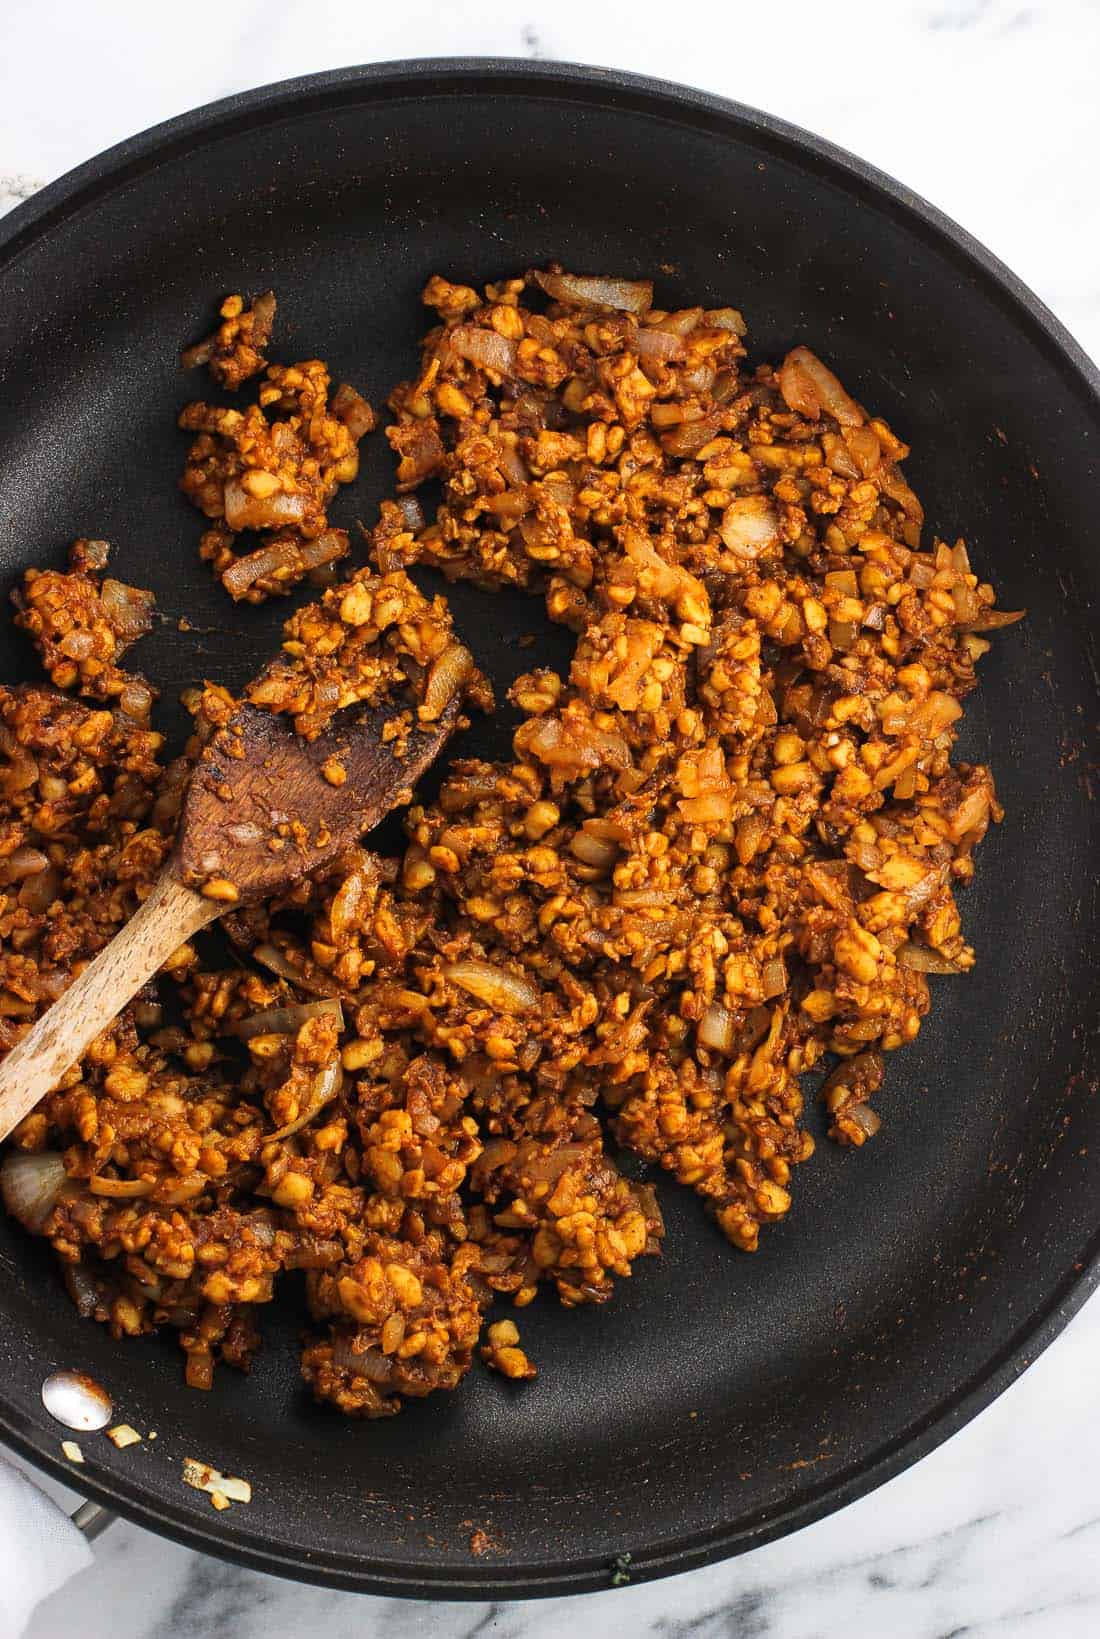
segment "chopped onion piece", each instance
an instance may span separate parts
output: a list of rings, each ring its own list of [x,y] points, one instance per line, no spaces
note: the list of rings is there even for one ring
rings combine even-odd
[[[923,506],[911,488],[904,480],[895,464],[883,462],[876,475],[880,486],[884,493],[897,503],[908,518],[919,524],[923,522],[924,514]]]
[[[94,1174],[87,1183],[92,1194],[104,1197],[121,1199],[142,1198],[152,1193],[156,1186],[156,1181],[148,1179],[113,1179]]]
[[[830,621],[828,629],[829,640],[834,649],[845,651],[851,649],[856,641],[859,629],[855,622]]]
[[[102,583],[100,597],[108,618],[125,647],[152,629],[155,601],[153,592],[128,585],[108,577]]]
[[[486,962],[472,959],[463,959],[445,966],[443,973],[448,980],[481,1001],[505,1013],[516,1014],[530,1010],[539,1004],[539,992],[528,981],[507,970]]]
[[[707,328],[728,330],[742,339],[747,333],[747,324],[740,310],[730,307],[704,311],[703,322]]]
[[[789,352],[778,373],[780,392],[790,408],[812,420],[817,420],[823,408],[844,427],[860,427],[865,421],[864,412],[845,390],[836,376],[809,349],[800,346]]]
[[[510,375],[514,369],[516,352],[515,343],[491,329],[474,326],[459,326],[448,332],[448,340],[455,352],[480,368],[490,370],[501,376]]]
[[[310,1098],[306,1106],[292,1122],[265,1135],[265,1143],[284,1139],[297,1133],[310,1123],[328,1103],[338,1096],[343,1084],[343,1070],[339,1055],[319,1070],[313,1081]]]
[[[652,280],[633,281],[603,277],[580,276],[568,273],[552,273],[535,270],[530,277],[554,300],[573,305],[605,307],[642,315],[652,306],[653,292]]]
[[[665,452],[676,457],[692,457],[716,436],[721,428],[721,412],[717,411],[690,421],[683,421],[661,436],[661,445]]]
[[[719,533],[726,547],[737,556],[751,563],[779,543],[779,519],[770,498],[761,494],[735,498],[725,510],[719,528]]]
[[[279,490],[268,496],[258,497],[249,494],[237,479],[226,481],[224,492],[225,519],[229,528],[235,530],[275,528],[300,522],[307,510],[307,497],[300,493],[289,493]]]
[[[866,1137],[873,1137],[880,1129],[882,1125],[881,1117],[877,1113],[868,1103],[857,1103],[844,1109],[843,1113],[845,1118],[851,1121],[862,1130]]]
[[[415,532],[425,527],[425,516],[420,500],[414,495],[408,494],[397,497],[397,505],[402,514],[406,527],[410,531]]]
[[[877,436],[870,427],[861,426],[846,429],[844,439],[848,449],[859,470],[861,477],[870,477],[877,469],[881,461],[881,447]]]
[[[263,943],[256,946],[251,953],[255,960],[300,989],[310,991],[323,996],[331,995],[331,989],[313,981],[292,964],[278,948],[269,943]]]
[[[392,1363],[376,1348],[356,1350],[353,1345],[355,1339],[344,1334],[334,1334],[332,1350],[333,1364],[374,1382],[387,1382],[392,1374]]]
[[[733,1054],[735,1047],[736,1030],[735,1017],[724,1005],[712,1002],[705,1011],[697,1026],[697,1041],[705,1048],[728,1056]]]
[[[319,1001],[269,1009],[250,1016],[232,1027],[232,1033],[246,1041],[262,1035],[294,1035],[308,1019],[329,1015],[335,1018],[338,1032],[344,1030],[344,1017],[341,1004],[337,998],[327,998]]]
[[[979,617],[959,625],[959,630],[969,632],[980,632],[1000,629],[1013,624],[1024,618],[1027,612],[1023,609],[1016,611],[1005,611],[991,608]]]
[[[618,850],[614,843],[602,839],[583,829],[573,837],[570,843],[570,850],[578,860],[587,865],[602,869],[606,869],[612,865],[617,857]]]
[[[372,431],[376,423],[375,413],[366,399],[355,389],[347,384],[341,384],[333,395],[331,401],[331,413],[344,423],[356,443],[366,434]]]
[[[418,718],[425,722],[437,721],[450,703],[460,692],[474,670],[474,661],[469,651],[461,643],[452,643],[432,665],[428,678],[423,702],[418,709]]]
[[[684,358],[686,350],[683,338],[669,331],[648,327],[642,327],[633,340],[633,346],[639,357],[664,362]]]
[[[60,1196],[67,1179],[64,1163],[60,1154],[45,1151],[34,1153],[12,1152],[7,1155],[0,1167],[0,1194],[8,1211],[31,1233],[41,1233]]]
[[[784,961],[780,958],[775,958],[764,962],[762,970],[762,986],[764,998],[770,999],[780,994],[787,988],[787,976]]]
[[[907,941],[898,948],[897,960],[900,965],[917,971],[941,975],[955,975],[966,971],[927,946]]]
[[[7,886],[23,881],[47,870],[49,863],[47,855],[32,847],[24,845],[16,848],[0,861],[0,884]]]

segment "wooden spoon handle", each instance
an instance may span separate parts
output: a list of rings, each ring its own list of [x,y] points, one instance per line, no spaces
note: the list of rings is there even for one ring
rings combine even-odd
[[[112,1021],[139,989],[190,936],[230,907],[202,896],[163,874],[140,909],[0,1064],[0,1140],[4,1139],[81,1056],[91,1041]]]

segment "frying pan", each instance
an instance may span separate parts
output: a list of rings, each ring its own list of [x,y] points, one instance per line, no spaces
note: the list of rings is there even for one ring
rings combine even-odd
[[[548,1300],[525,1312],[524,1335],[541,1375],[522,1390],[485,1373],[380,1425],[352,1424],[311,1404],[296,1371],[303,1294],[291,1284],[264,1318],[265,1349],[250,1379],[224,1369],[210,1395],[186,1390],[174,1339],[119,1345],[75,1316],[43,1247],[1,1224],[0,1429],[11,1447],[71,1482],[38,1396],[43,1376],[59,1364],[83,1367],[110,1389],[124,1418],[159,1440],[120,1453],[100,1437],[85,1440],[84,1491],[156,1531],[257,1568],[344,1587],[438,1597],[539,1595],[605,1586],[620,1554],[636,1580],[682,1570],[761,1544],[855,1498],[931,1449],[1003,1389],[1052,1338],[1097,1280],[1100,1129],[1095,1028],[1095,593],[1100,412],[1095,371],[1038,300],[954,225],[873,169],[771,118],[702,94],[625,75],[546,64],[432,60],[342,71],[260,90],[170,122],[79,169],[0,223],[0,566],[10,581],[27,563],[59,563],[72,536],[107,536],[118,574],[155,589],[164,618],[140,662],[162,689],[168,730],[179,735],[178,688],[204,674],[238,687],[271,650],[287,605],[231,609],[196,559],[198,520],[174,490],[183,448],[173,412],[198,389],[177,371],[176,347],[202,333],[224,291],[278,289],[280,356],[322,356],[376,400],[410,369],[425,318],[417,293],[434,269],[477,283],[555,258],[578,270],[656,276],[661,305],[734,303],[746,312],[757,358],[806,341],[915,447],[908,471],[938,534],[963,534],[1004,607],[1028,606],[1029,620],[997,640],[968,707],[961,755],[992,761],[1008,819],[985,843],[963,910],[980,962],[972,977],[940,980],[919,1042],[890,1061],[882,1133],[859,1155],[826,1144],[797,1178],[795,1209],[750,1258],[732,1251],[686,1192],[661,1185],[669,1236],[606,1308],[566,1314]],[[530,599],[456,589],[457,622],[498,684],[533,662],[517,635],[536,634],[535,660],[564,665],[571,644]],[[184,1455],[252,1480],[253,1503],[220,1515],[178,1478]],[[377,437],[335,521],[372,520],[392,467]],[[461,748],[498,756],[509,743],[506,712]],[[30,655],[4,627],[4,676],[32,676]],[[468,1545],[475,1528],[492,1544],[478,1559]]]

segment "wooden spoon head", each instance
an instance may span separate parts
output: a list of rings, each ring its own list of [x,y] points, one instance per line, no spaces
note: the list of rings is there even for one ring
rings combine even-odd
[[[319,738],[308,742],[296,733],[289,717],[244,704],[206,746],[193,774],[183,807],[172,870],[183,883],[197,889],[220,878],[236,888],[236,904],[245,904],[275,895],[351,846],[400,802],[410,800],[417,780],[437,756],[456,725],[461,703],[455,698],[436,722],[413,728],[407,736],[394,732],[411,708],[401,701],[372,709],[348,708]],[[388,724],[392,738],[382,738]]]

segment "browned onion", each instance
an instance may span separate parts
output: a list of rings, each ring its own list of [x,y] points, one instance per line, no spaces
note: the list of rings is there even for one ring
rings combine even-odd
[[[1027,612],[1023,609],[1016,611],[990,609],[978,618],[960,625],[959,630],[974,632],[991,631],[1009,626],[1024,618]]]
[[[572,305],[605,307],[637,314],[644,314],[652,306],[653,284],[649,280],[633,281],[605,277],[583,276],[566,273],[552,273],[534,270],[531,277],[553,300]]]
[[[67,658],[80,662],[90,657],[95,646],[92,634],[86,631],[75,630],[66,634],[58,646],[60,650]]]
[[[352,437],[357,442],[374,428],[377,419],[370,403],[355,389],[346,383],[339,386],[331,400],[331,412],[344,423]]]
[[[280,539],[236,559],[222,574],[222,584],[232,597],[240,598],[259,580],[276,574],[281,570],[292,570],[298,561],[297,544],[287,539]]]
[[[902,508],[903,512],[916,523],[920,524],[924,517],[923,507],[914,492],[904,480],[895,464],[883,462],[876,475],[881,489]]]
[[[703,310],[700,306],[673,311],[660,320],[658,328],[683,336],[688,335],[698,327],[703,318]]]
[[[152,1193],[156,1186],[156,1181],[148,1179],[113,1179],[94,1174],[88,1181],[88,1187],[92,1194],[104,1197],[118,1199],[142,1198]]]
[[[19,905],[35,914],[43,914],[58,896],[62,881],[62,873],[58,867],[53,866],[30,877],[23,883],[18,896]]]
[[[455,352],[479,368],[489,370],[500,376],[509,376],[515,367],[516,344],[494,330],[475,326],[459,326],[448,332],[448,340]]]
[[[618,889],[615,894],[615,904],[620,907],[630,909],[665,909],[673,903],[674,897],[671,891],[655,888],[638,888],[636,889]]]
[[[294,1035],[308,1019],[330,1015],[335,1019],[338,1030],[344,1030],[344,1017],[341,1004],[337,998],[326,998],[318,1001],[265,1010],[240,1021],[233,1026],[231,1033],[246,1041],[262,1035]]]
[[[408,494],[397,497],[397,505],[402,514],[407,529],[412,532],[416,532],[425,527],[425,517],[422,505],[416,495]]]
[[[333,1334],[332,1358],[333,1364],[377,1383],[389,1381],[392,1371],[391,1362],[377,1349],[372,1347],[360,1351],[353,1348],[353,1339],[343,1334]]]
[[[468,958],[447,965],[443,970],[444,977],[479,1000],[502,1012],[514,1014],[528,1011],[538,1005],[539,993],[531,983],[507,970],[490,963]]]
[[[633,346],[639,357],[664,362],[681,359],[685,356],[686,350],[683,338],[672,332],[652,327],[644,327],[639,329],[633,341]]]
[[[82,1264],[65,1265],[64,1276],[65,1285],[82,1319],[89,1319],[94,1315],[99,1300],[96,1286],[92,1277]]]
[[[576,485],[568,478],[562,475],[549,475],[543,480],[542,488],[558,505],[567,508],[572,505],[576,495]]]
[[[927,946],[908,941],[900,946],[897,952],[897,960],[900,965],[916,971],[941,975],[956,975],[966,971]]]
[[[346,555],[349,549],[347,532],[340,529],[328,529],[314,539],[301,541],[298,552],[299,562],[302,567],[311,570],[333,563]]]
[[[50,863],[48,857],[39,850],[26,845],[16,848],[0,862],[0,883],[6,886],[21,882],[46,870]]]
[[[112,578],[106,578],[102,584],[100,595],[105,612],[117,635],[127,646],[150,630],[153,624],[155,600],[152,592],[127,585]]]
[[[39,764],[24,748],[17,748],[8,753],[8,763],[0,775],[5,793],[9,795],[15,795],[33,786],[39,778]]]
[[[871,1106],[865,1103],[858,1103],[846,1108],[843,1112],[845,1118],[857,1125],[868,1138],[873,1137],[881,1128],[882,1122],[881,1118]]]
[[[570,843],[570,850],[582,863],[605,870],[615,861],[618,851],[614,843],[602,839],[582,829],[575,834]]]
[[[268,496],[258,497],[250,495],[236,478],[226,482],[224,489],[224,510],[226,522],[231,529],[236,530],[277,528],[300,522],[307,511],[307,497],[301,493],[289,493],[279,490]]]
[[[185,369],[191,369],[208,364],[214,353],[217,342],[216,333],[183,350],[180,355],[181,366]]]
[[[278,948],[268,943],[261,943],[252,950],[253,957],[263,965],[297,987],[324,996],[331,995],[331,989],[312,980],[292,964]]]
[[[702,396],[708,393],[714,385],[717,375],[716,369],[711,364],[701,363],[683,372],[682,379],[682,384],[689,392]]]
[[[308,1102],[292,1122],[265,1135],[265,1142],[279,1141],[294,1135],[306,1126],[334,1099],[339,1095],[343,1085],[343,1068],[338,1054],[314,1075]]]
[[[353,869],[347,875],[334,896],[329,912],[329,920],[333,939],[339,944],[348,930],[354,926],[358,918],[368,886],[368,872],[364,869]]]
[[[159,1193],[159,1199],[166,1205],[182,1205],[196,1199],[207,1188],[209,1181],[205,1176],[194,1174],[188,1178],[182,1179],[177,1182],[162,1184]]]
[[[779,538],[779,518],[769,497],[760,495],[752,495],[735,498],[725,510],[718,530],[724,545],[737,556],[751,563],[777,545]]]
[[[251,337],[253,345],[258,349],[262,349],[270,339],[277,306],[275,292],[269,290],[256,297],[252,305],[253,320]]]
[[[660,442],[665,452],[675,457],[691,458],[721,431],[721,412],[714,412],[691,421],[683,421],[662,435]]]
[[[740,311],[731,307],[705,310],[703,317],[704,324],[709,328],[727,330],[741,338],[747,334],[747,324]]]
[[[982,606],[974,588],[964,581],[955,585],[952,589],[952,597],[955,609],[956,623],[964,627],[970,622],[979,618],[982,612]]]
[[[705,1011],[697,1026],[697,1041],[706,1049],[730,1056],[734,1053],[737,1033],[735,1016],[722,1004],[712,1002]]]
[[[812,420],[818,420],[822,408],[844,427],[861,426],[865,420],[863,411],[845,390],[839,380],[808,348],[800,346],[789,352],[778,373],[781,394],[790,408]]]
[[[63,1158],[58,1153],[43,1151],[35,1153],[11,1152],[0,1162],[0,1194],[9,1213],[31,1233],[41,1233],[62,1192],[67,1179]]]
[[[428,678],[423,702],[417,710],[420,721],[429,722],[436,721],[459,692],[474,670],[473,656],[462,644],[452,643],[433,663]]]
[[[584,726],[583,735],[568,732],[559,717],[548,714],[528,721],[520,731],[523,747],[551,768],[577,769],[598,767],[625,768],[631,763],[629,748],[620,734],[598,729],[594,724]]]
[[[154,700],[154,690],[141,677],[135,677],[126,683],[119,696],[119,708],[123,714],[138,723],[147,723]]]
[[[822,435],[821,442],[827,465],[835,472],[847,478],[858,479],[861,473],[844,439],[838,434],[826,430]]]
[[[500,446],[500,464],[501,470],[512,485],[522,486],[528,482],[530,475],[526,465],[514,445],[502,442]]]
[[[846,428],[844,435],[845,442],[863,477],[870,477],[877,469],[881,461],[882,452],[878,438],[872,428],[865,426]]]
[[[770,999],[785,991],[787,984],[787,976],[784,961],[780,958],[773,958],[764,963],[762,969],[762,992],[765,999]]]

